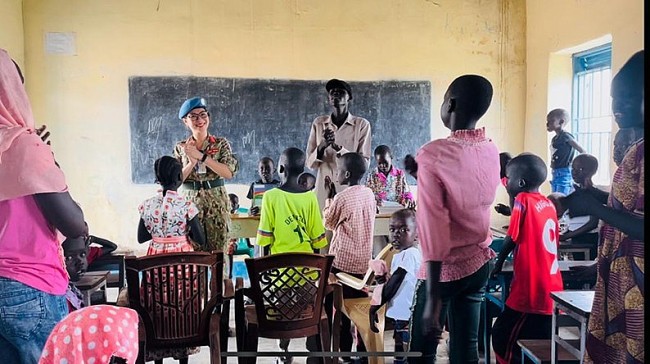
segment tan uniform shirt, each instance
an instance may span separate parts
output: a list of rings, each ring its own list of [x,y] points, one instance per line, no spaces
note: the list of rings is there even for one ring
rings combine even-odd
[[[306,165],[317,172],[316,179],[315,190],[321,210],[324,208],[324,202],[326,198],[326,191],[324,187],[325,176],[329,176],[335,184],[337,193],[342,191],[345,186],[338,185],[337,176],[337,157],[349,152],[356,152],[361,154],[365,158],[368,165],[371,154],[371,127],[369,122],[365,119],[348,113],[348,117],[339,129],[333,122],[332,123],[331,116],[319,116],[313,121],[306,150],[307,157],[307,161]],[[317,159],[317,148],[323,139],[324,130],[329,128],[335,131],[335,142],[343,148],[337,153],[331,146],[326,149],[321,159]]]

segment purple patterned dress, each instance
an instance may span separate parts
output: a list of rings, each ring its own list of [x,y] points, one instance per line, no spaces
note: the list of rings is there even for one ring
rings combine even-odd
[[[644,241],[633,239],[612,226],[606,224],[602,227],[598,259],[598,273],[592,310],[588,325],[586,362],[605,363],[644,363]],[[614,176],[608,206],[642,216],[644,215],[644,143],[643,138],[630,148]]]

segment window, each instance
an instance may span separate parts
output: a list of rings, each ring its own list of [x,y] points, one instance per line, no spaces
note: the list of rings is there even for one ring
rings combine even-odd
[[[610,88],[611,84],[611,43],[603,46],[573,55],[573,59],[572,132],[579,144],[590,154],[595,156],[599,162],[598,173],[593,177],[593,182],[598,185],[609,185],[611,181],[611,171],[612,121]]]

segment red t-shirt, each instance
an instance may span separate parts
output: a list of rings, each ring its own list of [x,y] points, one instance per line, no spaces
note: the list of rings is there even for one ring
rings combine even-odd
[[[104,249],[100,247],[90,246],[88,250],[87,257],[87,261],[88,265],[89,265],[98,258],[102,256],[103,250]]]
[[[510,293],[505,304],[512,309],[521,312],[539,314],[552,314],[553,301],[550,297],[550,292],[563,290],[563,283],[557,257],[559,226],[555,208],[551,201],[539,193],[531,193],[521,192],[515,199],[507,234],[516,245],[513,258],[514,272]]]

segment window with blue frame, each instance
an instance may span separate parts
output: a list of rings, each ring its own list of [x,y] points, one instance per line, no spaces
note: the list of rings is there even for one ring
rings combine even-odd
[[[572,124],[571,131],[580,145],[590,154],[594,155],[599,161],[598,173],[593,177],[593,182],[598,185],[609,185],[611,181],[611,173],[610,169],[612,141],[612,119],[610,90],[611,82],[611,43],[590,50],[574,54],[572,58],[573,62]]]

